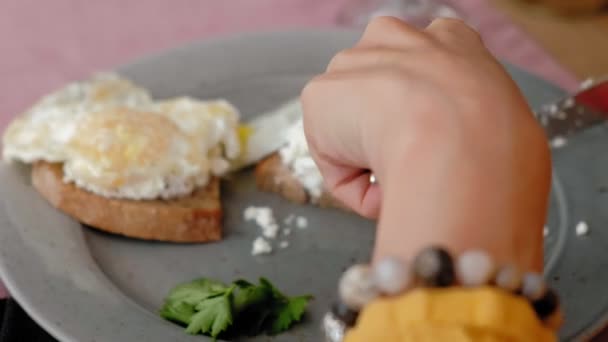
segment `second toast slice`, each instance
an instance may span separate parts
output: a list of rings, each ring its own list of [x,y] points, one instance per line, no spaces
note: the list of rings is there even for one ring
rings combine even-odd
[[[337,208],[348,211],[350,210],[326,191],[323,191],[321,195],[318,199],[312,198],[301,183],[293,174],[289,167],[282,162],[281,157],[278,153],[274,153],[257,164],[255,171],[255,178],[258,189],[268,192],[274,192],[293,202],[300,204],[312,203],[327,208]]]

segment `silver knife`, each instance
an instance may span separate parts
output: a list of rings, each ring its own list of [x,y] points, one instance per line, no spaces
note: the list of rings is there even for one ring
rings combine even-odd
[[[567,137],[595,125],[602,123],[608,119],[608,77],[595,80],[590,80],[583,83],[580,90],[572,95],[553,103],[544,105],[534,113],[536,116],[554,147],[559,147],[565,143]]]
[[[286,133],[291,126],[301,119],[302,115],[302,110],[299,98],[295,98],[281,105],[275,109],[261,114],[249,121],[245,123],[251,130],[251,135],[247,138],[245,146],[244,157],[234,162],[231,169],[236,170],[253,164],[259,161],[263,158],[279,150],[286,142]]]

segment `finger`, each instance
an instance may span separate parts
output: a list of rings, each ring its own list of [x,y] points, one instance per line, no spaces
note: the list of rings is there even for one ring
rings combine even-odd
[[[357,168],[337,163],[324,157],[315,156],[317,164],[323,175],[325,186],[336,199],[360,215],[372,219],[378,219],[381,206],[381,192],[379,186],[371,184],[369,180],[369,172],[364,169]]]
[[[355,47],[369,48],[370,47],[382,47],[403,48],[429,43],[431,40],[426,33],[412,26],[397,18],[388,16],[383,16],[372,19],[366,28],[360,40]]]
[[[331,189],[331,194],[360,215],[370,219],[378,219],[381,207],[381,188],[377,185],[370,184],[368,171],[357,175],[352,178],[344,178],[342,182],[335,184]]]
[[[432,37],[441,43],[452,48],[465,49],[469,49],[473,48],[477,49],[481,48],[485,48],[480,34],[474,29],[463,21],[458,19],[448,18],[439,18],[434,20],[424,31],[428,33]]]
[[[335,73],[331,75],[323,75],[312,80],[304,89],[301,95],[304,113],[304,126],[310,153],[320,170],[327,188],[335,198],[354,211],[366,217],[377,218],[380,206],[380,198],[377,187],[370,188],[369,175],[364,175],[365,171],[371,167],[361,144],[362,140],[358,111],[361,106],[355,101],[336,101],[344,92],[344,86],[358,88],[352,78],[358,77],[351,73]],[[358,94],[354,90],[346,90],[346,93]]]
[[[370,169],[373,165],[380,167],[377,149],[387,137],[403,134],[401,130],[386,126],[382,120],[378,120],[373,118],[379,111],[392,110],[384,107],[382,102],[371,107],[367,99],[371,97],[382,99],[389,95],[380,89],[390,89],[392,93],[407,95],[410,91],[410,84],[402,80],[410,77],[407,72],[393,68],[370,68],[327,73],[316,77],[305,86],[301,96],[304,113],[304,127],[310,150],[324,151],[344,165],[362,169]],[[378,137],[373,132],[383,131],[382,136]],[[379,169],[374,171],[383,172]],[[348,102],[344,100],[347,96]]]
[[[327,72],[347,71],[359,69],[364,69],[376,67],[394,66],[402,64],[406,57],[406,55],[403,50],[398,50],[393,48],[379,47],[374,48],[355,48],[343,50],[334,56],[327,67]]]
[[[305,86],[301,95],[303,112],[304,128],[308,144],[311,151],[326,151],[331,148],[332,157],[344,165],[362,168],[368,167],[362,146],[360,119],[361,98],[357,96],[350,96],[351,101],[339,101],[347,94],[360,94],[357,78],[361,77],[358,72],[337,73],[325,74],[316,77]]]

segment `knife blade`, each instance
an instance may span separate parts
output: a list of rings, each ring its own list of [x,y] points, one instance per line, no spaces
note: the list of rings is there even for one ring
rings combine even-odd
[[[549,139],[558,145],[562,145],[565,138],[571,135],[596,125],[600,124],[608,119],[608,77],[593,81],[585,82],[579,91],[567,97],[552,103],[541,106],[535,113],[537,118],[544,129]]]
[[[302,118],[302,110],[299,98],[295,98],[281,105],[275,109],[257,116],[245,124],[251,132],[245,141],[244,156],[232,165],[232,170],[239,169],[253,164],[281,148],[286,143],[286,133],[289,128]]]

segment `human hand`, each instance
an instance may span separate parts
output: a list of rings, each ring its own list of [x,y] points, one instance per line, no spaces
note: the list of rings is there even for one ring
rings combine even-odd
[[[542,263],[542,228],[544,224],[550,180],[550,157],[545,137],[517,87],[502,67],[487,51],[477,33],[460,21],[439,18],[422,32],[394,18],[380,17],[371,22],[360,40],[353,48],[342,51],[333,58],[325,73],[314,78],[302,92],[305,131],[311,152],[324,177],[328,189],[337,198],[364,216],[379,219],[375,256],[394,255],[409,259],[422,248],[431,245],[445,246],[455,253],[471,248],[487,249],[498,261],[515,263],[525,270],[539,270]],[[369,185],[367,170],[373,170],[381,186]]]

